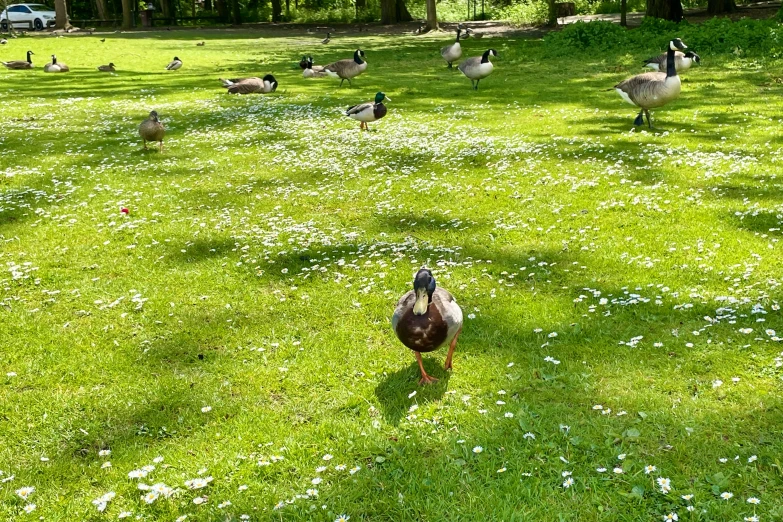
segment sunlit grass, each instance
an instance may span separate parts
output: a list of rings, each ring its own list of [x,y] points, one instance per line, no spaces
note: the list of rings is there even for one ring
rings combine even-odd
[[[766,520],[781,516],[781,454],[780,239],[783,199],[780,181],[780,64],[702,55],[703,66],[687,73],[681,98],[653,115],[658,130],[631,129],[635,111],[608,88],[638,70],[643,56],[622,55],[548,60],[538,42],[510,39],[465,40],[465,57],[497,48],[495,71],[474,93],[460,72],[447,70],[437,51],[451,36],[375,37],[339,35],[326,47],[314,36],[271,37],[230,31],[92,37],[15,39],[0,50],[0,60],[21,59],[28,48],[35,52],[36,71],[0,71],[0,471],[0,515],[5,519],[100,520],[128,512],[147,520],[240,520],[332,520],[345,513],[353,520],[659,520],[673,512],[682,520],[741,520],[756,513]],[[444,352],[425,357],[427,370],[441,381],[420,389],[413,355],[397,341],[388,324],[394,305],[422,264],[432,268],[439,283],[455,294],[467,317],[450,376],[442,370]],[[341,89],[331,79],[303,80],[296,62],[306,53],[320,65],[349,56],[359,46],[367,52],[368,72]],[[281,85],[273,95],[228,96],[217,78],[273,73]],[[364,133],[340,111],[373,98],[378,90],[392,98],[388,116]],[[155,108],[167,127],[165,152],[142,151],[137,126]],[[137,483],[181,489],[146,505]],[[73,69],[69,75],[46,75],[40,69],[52,52]],[[189,490],[185,481],[210,476],[207,487]],[[163,70],[175,54],[186,64],[177,72]],[[111,60],[119,69],[115,76],[94,70]],[[114,491],[102,514],[92,501]],[[141,479],[127,476],[147,465],[156,467]],[[25,485],[36,489],[25,501],[14,492]],[[657,478],[670,478],[672,491],[662,494]]]

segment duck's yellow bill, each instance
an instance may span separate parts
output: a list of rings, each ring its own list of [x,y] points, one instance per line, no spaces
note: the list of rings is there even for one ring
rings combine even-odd
[[[416,290],[416,301],[413,308],[414,315],[424,315],[427,310],[429,302],[428,294],[426,289],[421,288]]]

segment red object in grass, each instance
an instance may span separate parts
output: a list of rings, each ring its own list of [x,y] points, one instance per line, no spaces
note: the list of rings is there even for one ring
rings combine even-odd
[[[121,210],[121,212],[125,214],[129,214],[129,209],[125,207],[122,207]]]

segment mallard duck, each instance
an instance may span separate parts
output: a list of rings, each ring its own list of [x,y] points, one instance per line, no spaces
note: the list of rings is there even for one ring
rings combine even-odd
[[[361,49],[356,49],[353,59],[343,59],[328,65],[324,67],[324,71],[332,78],[341,78],[340,87],[346,79],[349,81],[349,86],[351,86],[351,79],[356,77],[364,72],[367,67],[367,62],[364,60],[365,54]]]
[[[175,56],[173,60],[166,66],[166,70],[177,70],[182,67],[183,63],[179,58]]]
[[[202,41],[196,44],[198,46],[205,46],[205,41]]]
[[[5,62],[1,62],[6,68],[11,69],[17,70],[28,69],[33,69],[33,65],[31,57],[34,53],[31,51],[27,51],[27,60],[20,60]]]
[[[326,76],[323,66],[317,66],[313,65],[313,58],[310,56],[306,58],[305,68],[303,71],[303,78],[318,78]]]
[[[321,44],[327,44],[330,42],[331,38],[330,35],[332,34],[329,32],[328,31],[325,39],[321,41]]]
[[[478,90],[478,85],[481,79],[485,78],[491,74],[493,70],[493,65],[491,61],[489,61],[489,56],[498,56],[497,51],[490,49],[483,53],[483,55],[469,58],[462,62],[458,68],[463,74],[471,80],[474,90]]]
[[[52,62],[45,65],[44,68],[44,72],[51,73],[64,73],[70,71],[69,67],[63,63],[58,63],[55,55],[52,55]]]
[[[459,26],[456,32],[456,40],[449,45],[442,48],[440,52],[442,57],[448,63],[448,68],[452,68],[452,63],[460,58],[462,54],[462,51],[460,41],[462,30]]]
[[[144,143],[144,149],[147,149],[146,142],[159,142],[161,153],[163,149],[163,140],[165,133],[165,126],[160,122],[157,111],[150,111],[149,117],[142,122],[139,127],[139,134],[142,138]]]
[[[413,290],[400,297],[391,320],[394,332],[404,345],[414,351],[421,373],[420,385],[433,383],[438,380],[427,374],[424,368],[421,353],[431,352],[449,342],[450,346],[444,366],[446,370],[451,370],[453,353],[462,328],[463,318],[462,312],[454,298],[447,290],[436,286],[435,280],[430,270],[423,268],[416,274],[413,284]]]
[[[102,65],[97,67],[98,71],[103,72],[115,72],[115,66],[112,62],[107,65]]]
[[[269,74],[261,78],[254,77],[231,79],[227,80],[221,79],[224,87],[227,87],[228,93],[235,94],[266,93],[274,92],[278,88],[278,83],[273,75]]]
[[[677,98],[681,90],[681,82],[676,70],[675,59],[675,51],[687,49],[681,39],[677,38],[670,41],[667,53],[667,72],[652,72],[640,74],[625,80],[614,87],[620,96],[627,102],[642,109],[634,121],[634,125],[643,125],[644,120],[643,115],[647,117],[648,126],[652,128],[649,109],[663,106]]]
[[[387,109],[383,102],[384,100],[391,101],[383,92],[378,92],[375,97],[375,101],[356,105],[348,108],[345,112],[345,115],[360,122],[360,129],[369,130],[366,123],[376,121],[384,117],[387,113]]]
[[[691,51],[684,53],[677,51],[675,53],[675,68],[677,72],[687,71],[693,64],[693,63],[700,64],[700,59],[699,55]],[[655,57],[645,60],[644,65],[660,72],[666,72],[667,68],[667,53],[663,53]]]

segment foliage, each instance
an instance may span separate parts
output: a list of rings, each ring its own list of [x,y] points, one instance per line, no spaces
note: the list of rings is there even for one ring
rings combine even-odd
[[[777,56],[783,49],[783,29],[775,20],[764,20],[744,19],[734,22],[727,18],[712,18],[701,24],[689,24],[686,20],[678,24],[656,18],[645,18],[639,28],[627,30],[616,24],[600,21],[569,24],[560,31],[548,34],[544,39],[546,51],[553,56],[563,56],[576,52],[589,52],[622,53],[655,49],[665,49],[667,41],[678,36],[693,50],[700,53],[718,54],[723,53],[737,53],[761,56]]]

